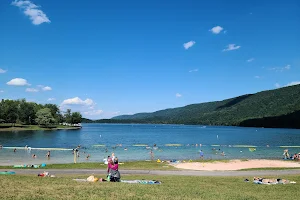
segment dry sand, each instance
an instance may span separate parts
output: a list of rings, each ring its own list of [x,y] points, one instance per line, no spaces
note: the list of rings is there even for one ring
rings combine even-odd
[[[227,162],[217,162],[219,161],[211,162],[200,162],[182,163],[172,164],[174,167],[182,169],[198,170],[209,171],[221,171],[236,170],[254,168],[293,168],[300,167],[300,162],[294,161],[269,160],[255,159],[253,160],[244,161],[238,160],[231,160]]]

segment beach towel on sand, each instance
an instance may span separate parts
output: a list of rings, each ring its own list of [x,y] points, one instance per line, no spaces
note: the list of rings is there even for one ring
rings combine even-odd
[[[293,184],[297,183],[293,181],[283,182],[279,182],[281,181],[277,182],[271,182],[271,183],[259,181],[260,180],[254,180],[253,183],[258,184],[270,185],[281,184]]]

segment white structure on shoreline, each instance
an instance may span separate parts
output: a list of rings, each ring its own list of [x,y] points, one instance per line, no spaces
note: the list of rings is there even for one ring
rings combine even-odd
[[[60,123],[60,125],[69,126],[77,127],[81,127],[82,126],[81,123],[75,124],[66,123],[64,122],[65,123]]]

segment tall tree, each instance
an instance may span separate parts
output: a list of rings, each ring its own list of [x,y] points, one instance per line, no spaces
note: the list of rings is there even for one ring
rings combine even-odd
[[[37,118],[36,117],[36,121],[39,125],[43,125],[47,127],[51,124],[54,124],[55,123],[55,119],[53,117],[51,113],[51,110],[48,108],[42,108],[44,109],[40,109],[36,114]]]
[[[9,100],[5,100],[4,103],[4,117],[6,122],[11,123],[12,123],[14,127],[14,125],[16,122],[18,118],[18,103],[17,101]]]
[[[72,123],[72,118],[71,113],[72,115],[71,110],[72,109],[67,109],[67,112],[66,110],[64,117],[65,115],[65,121],[68,123]]]
[[[72,120],[72,124],[76,124],[81,123],[82,119],[82,115],[78,112],[73,112],[71,116]]]
[[[52,116],[58,121],[59,107],[55,104],[46,104],[45,103],[44,108],[49,108],[51,111]]]
[[[23,100],[21,100],[19,106],[19,119],[22,123],[27,124],[34,124],[35,114],[35,105],[37,104],[30,102],[26,102],[25,99]]]

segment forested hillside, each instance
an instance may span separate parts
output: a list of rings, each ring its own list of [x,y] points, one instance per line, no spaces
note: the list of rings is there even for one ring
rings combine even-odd
[[[111,122],[133,122],[137,123],[139,122],[144,123],[189,124],[218,125],[249,126],[280,127],[300,128],[300,120],[299,116],[300,106],[300,85],[295,85],[278,89],[260,92],[255,94],[249,94],[221,101],[212,102],[188,105],[183,107],[162,110],[151,113],[140,113],[133,115],[128,115],[118,116],[109,121]]]

